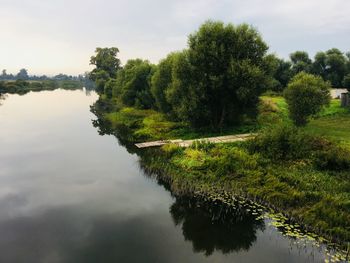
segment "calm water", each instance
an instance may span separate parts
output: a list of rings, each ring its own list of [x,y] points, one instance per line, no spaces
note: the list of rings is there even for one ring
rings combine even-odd
[[[37,93],[29,93],[23,96],[10,95],[0,102],[0,217],[0,262],[10,263],[21,262],[32,263],[55,262],[193,262],[322,262],[324,258],[317,248],[294,245],[294,240],[285,237],[264,220],[256,221],[252,215],[236,216],[234,209],[225,212],[225,217],[219,207],[212,207],[208,204],[199,206],[196,201],[183,198],[176,198],[164,187],[145,175],[139,166],[137,156],[129,153],[118,142],[114,136],[100,136],[91,121],[96,118],[89,110],[89,106],[98,98],[95,93],[87,94],[83,91],[70,91],[56,90]]]

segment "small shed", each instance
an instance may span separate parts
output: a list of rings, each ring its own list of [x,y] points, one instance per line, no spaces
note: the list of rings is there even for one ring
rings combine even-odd
[[[342,94],[344,93],[348,93],[348,90],[347,89],[335,88],[333,89],[331,89],[331,97],[334,99],[341,99]]]
[[[349,107],[350,105],[350,93],[348,92],[343,92],[345,93],[341,93],[341,107]]]

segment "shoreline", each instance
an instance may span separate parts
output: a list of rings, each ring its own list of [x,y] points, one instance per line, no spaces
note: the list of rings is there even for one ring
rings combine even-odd
[[[242,186],[241,182],[225,178],[216,178],[205,181],[206,175],[205,171],[200,171],[194,174],[179,167],[174,165],[168,155],[162,148],[150,149],[138,149],[132,144],[136,142],[131,135],[133,131],[122,125],[116,127],[112,127],[105,115],[109,111],[108,104],[102,103],[100,109],[92,108],[92,112],[97,116],[100,123],[95,125],[103,129],[105,133],[115,135],[121,144],[126,147],[129,152],[135,153],[139,156],[141,166],[149,175],[168,184],[171,190],[174,195],[187,195],[213,201],[221,201],[224,203],[229,203],[237,198],[247,200],[262,207],[273,215],[279,214],[278,226],[283,228],[283,225],[291,226],[296,225],[297,233],[289,233],[291,237],[300,238],[304,237],[316,240],[319,244],[324,244],[341,252],[342,255],[346,255],[349,241],[345,237],[329,234],[323,229],[305,221],[305,217],[297,215],[302,209],[307,208],[302,206],[297,208],[289,207],[279,204],[278,193],[276,191],[277,198],[272,201],[265,197],[262,192],[251,193],[255,191],[253,183],[248,186],[252,189],[248,189]],[[101,123],[110,127],[101,127]],[[124,137],[123,133],[127,134]]]
[[[325,254],[331,251],[335,254],[331,254],[332,262],[345,261],[349,260],[349,244],[343,243],[343,241],[327,235],[328,234],[304,223],[302,218],[294,217],[287,211],[267,201],[260,197],[247,194],[244,190],[234,189],[228,185],[216,184],[209,187],[204,183],[199,181],[195,184],[184,177],[177,179],[176,172],[169,166],[160,167],[156,163],[147,161],[141,156],[139,156],[140,166],[149,177],[161,182],[161,185],[166,185],[171,194],[177,197],[187,197],[196,199],[200,202],[209,203],[213,205],[226,205],[235,209],[244,210],[248,208],[249,213],[258,215],[257,220],[271,220],[270,225],[274,226],[283,235],[293,239],[302,240],[306,242],[311,242],[312,246],[320,247],[325,245]],[[160,157],[161,153],[156,156]]]

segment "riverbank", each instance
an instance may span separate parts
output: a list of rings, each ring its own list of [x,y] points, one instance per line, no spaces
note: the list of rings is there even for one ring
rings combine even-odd
[[[294,239],[284,235],[290,232],[281,231],[278,222],[271,222],[270,215],[265,215],[263,208],[241,198],[227,204],[220,199],[206,201],[197,193],[195,197],[184,192],[177,194],[158,176],[145,172],[138,163],[139,158],[136,154],[128,153],[133,148],[120,146],[114,136],[100,136],[97,129],[90,123],[95,118],[88,108],[98,99],[95,92],[88,93],[80,90],[70,91],[59,89],[54,91],[32,92],[22,96],[8,94],[0,109],[2,127],[0,131],[1,151],[1,186],[5,194],[0,199],[3,208],[0,228],[3,234],[0,249],[7,252],[0,255],[0,262],[21,262],[23,258],[31,262],[48,259],[54,250],[64,262],[85,262],[92,258],[99,262],[189,262],[193,263],[214,262],[298,262],[302,263],[319,262],[338,256],[331,250],[326,251],[326,246],[319,246],[312,241],[306,241],[302,238]],[[17,200],[27,200],[24,212],[21,203],[11,206],[13,198]],[[7,189],[14,189],[16,194],[8,193]],[[33,242],[27,243],[29,232]],[[52,243],[52,236],[59,238]],[[38,248],[33,255],[33,247]]]
[[[75,80],[52,80],[36,81],[32,81],[16,80],[14,81],[0,81],[0,93],[5,94],[5,93],[14,94],[24,94],[33,91],[54,90],[59,88],[64,89],[70,90],[82,88],[84,86],[83,82]]]
[[[283,99],[263,97],[262,100],[269,105],[260,107],[259,124],[246,123],[240,127],[236,127],[223,131],[223,133],[237,133],[242,130],[249,132],[260,130],[261,136],[251,141],[216,145],[197,143],[186,149],[170,144],[159,149],[138,151],[129,147],[129,151],[137,151],[145,168],[168,182],[174,192],[179,194],[183,193],[203,196],[214,199],[230,196],[243,196],[271,208],[277,212],[282,212],[290,221],[300,225],[326,239],[331,243],[335,242],[343,248],[347,247],[350,235],[350,182],[348,146],[347,136],[327,139],[318,136],[323,132],[315,128],[327,118],[348,118],[349,114],[337,106],[335,101],[321,114],[321,118],[313,121],[303,130],[297,130],[288,125]],[[126,145],[145,140],[185,138],[197,138],[203,136],[204,132],[191,130],[186,124],[169,121],[163,114],[150,110],[137,110],[133,108],[115,108],[115,104],[102,96],[92,109],[102,122],[109,123],[112,132]],[[272,119],[276,128],[269,127]],[[329,125],[326,132],[331,133]],[[335,126],[333,132],[338,132]]]

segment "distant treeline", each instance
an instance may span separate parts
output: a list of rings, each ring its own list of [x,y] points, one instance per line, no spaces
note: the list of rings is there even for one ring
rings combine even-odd
[[[87,77],[87,73],[83,74],[80,74],[76,76],[63,74],[61,73],[52,77],[44,75],[29,75],[28,70],[23,68],[16,74],[8,74],[6,69],[2,69],[2,73],[0,76],[0,80],[6,81],[11,80],[37,80],[35,81],[42,80],[65,80],[84,81]]]
[[[0,81],[0,94],[3,93],[14,93],[23,94],[28,92],[31,91],[52,90],[60,88],[65,89],[78,89],[83,87],[84,83],[80,81],[74,80],[59,80],[61,81],[54,80],[32,81],[18,80],[14,80],[16,81]]]
[[[16,93],[23,94],[31,91],[52,90],[60,88],[65,89],[78,89],[84,87],[90,90],[93,90],[95,86],[93,81],[90,80],[88,74],[86,73],[83,75],[74,76],[63,74],[59,74],[53,77],[49,77],[44,75],[40,76],[32,75],[28,75],[28,71],[25,69],[21,69],[17,75],[7,74],[6,70],[3,70],[0,76],[0,93]]]
[[[350,89],[350,52],[344,53],[335,47],[324,52],[323,51],[317,52],[312,61],[307,52],[303,51],[297,51],[290,54],[290,60],[284,60],[279,58],[275,55],[268,55],[266,59],[270,59],[273,66],[273,76],[275,80],[271,87],[269,87],[271,90],[282,91],[286,86],[292,77],[303,71],[312,74],[321,76],[325,81],[329,81],[333,88],[341,88],[341,87]]]

